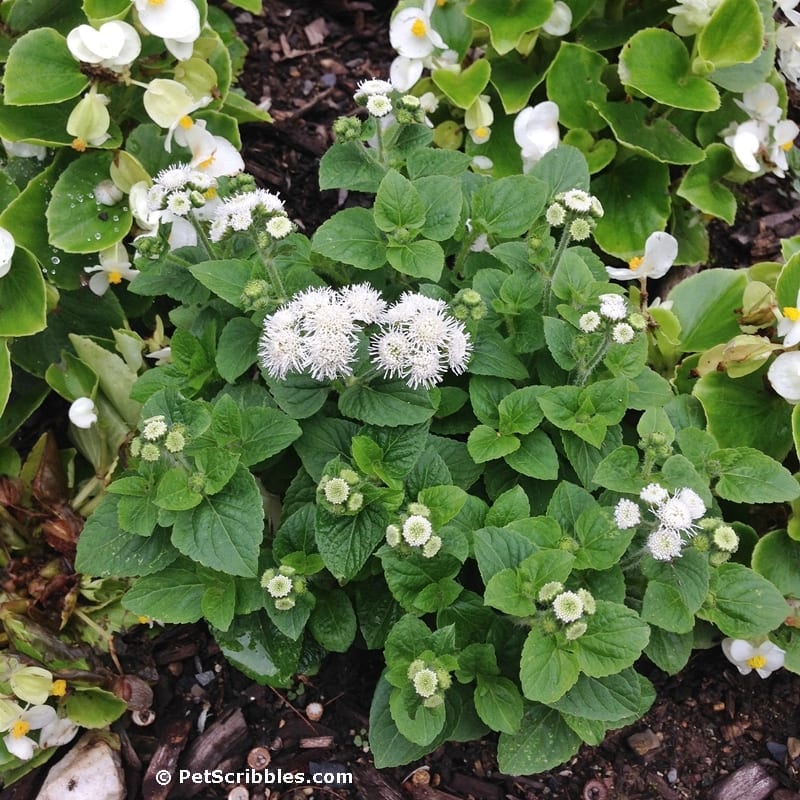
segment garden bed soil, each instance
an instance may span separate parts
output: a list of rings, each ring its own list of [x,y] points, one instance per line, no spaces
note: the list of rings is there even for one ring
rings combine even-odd
[[[655,684],[657,699],[648,714],[634,725],[612,733],[597,747],[584,746],[574,758],[548,773],[522,777],[502,775],[496,765],[496,738],[442,746],[423,760],[403,768],[375,770],[365,741],[370,699],[382,665],[377,654],[359,651],[329,657],[318,675],[304,678],[287,691],[260,686],[228,665],[204,627],[197,625],[137,629],[118,642],[117,654],[126,673],[137,674],[154,685],[156,721],[146,727],[136,726],[128,713],[118,724],[129,799],[177,797],[290,800],[312,797],[345,800],[451,800],[455,798],[547,800],[800,800],[800,678],[781,669],[768,679],[740,675],[717,648],[696,653],[681,674],[669,677],[647,663],[638,666]],[[269,106],[275,124],[243,126],[244,156],[248,169],[264,187],[280,193],[292,218],[308,235],[342,206],[364,200],[343,192],[318,190],[318,161],[331,142],[330,127],[336,116],[353,112],[352,96],[360,80],[389,76],[388,3],[341,0],[282,2],[267,0],[263,18],[228,7],[250,51],[241,84],[251,99]],[[711,225],[712,262],[728,268],[776,257],[780,239],[800,231],[800,215],[793,196],[778,180],[760,179],[735,226]],[[154,779],[156,768],[176,763],[183,768],[233,771],[264,767],[285,772],[340,771],[353,775],[354,784],[309,788],[286,784],[235,790],[235,785],[160,787]],[[46,772],[41,769],[0,793],[0,800],[33,800]],[[323,717],[312,723],[304,709],[313,700],[323,703]]]

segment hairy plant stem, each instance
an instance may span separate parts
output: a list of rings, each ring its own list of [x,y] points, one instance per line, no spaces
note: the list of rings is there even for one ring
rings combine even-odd
[[[216,260],[216,255],[210,241],[202,225],[201,225],[194,212],[189,212],[188,218],[197,235],[198,242],[205,252],[208,260]]]
[[[578,386],[584,386],[594,371],[607,353],[611,343],[610,337],[606,334],[605,338],[593,355],[587,363],[577,369],[575,383]]]
[[[273,291],[280,295],[277,299],[277,304],[280,305],[288,300],[288,295],[274,260],[269,246],[263,246],[263,242],[260,241],[257,233],[251,237],[255,244],[259,256],[267,271],[268,275]]]

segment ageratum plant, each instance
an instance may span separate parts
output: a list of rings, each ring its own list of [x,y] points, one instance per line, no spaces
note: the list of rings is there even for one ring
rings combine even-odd
[[[694,648],[720,642],[742,670],[797,669],[795,568],[771,558],[789,534],[752,528],[751,505],[796,501],[800,486],[782,462],[792,447],[789,406],[765,390],[756,366],[747,391],[757,391],[760,425],[748,425],[743,399],[731,425],[731,397],[741,396],[719,369],[697,378],[699,355],[752,326],[757,304],[765,330],[774,315],[768,297],[755,286],[742,306],[741,289],[776,275],[777,269],[709,270],[678,285],[663,302],[647,303],[647,279],[671,269],[680,243],[669,234],[653,230],[627,268],[605,265],[589,246],[607,211],[592,190],[588,165],[580,151],[563,144],[542,156],[528,173],[495,178],[465,153],[434,148],[421,101],[376,78],[361,85],[355,99],[365,114],[336,121],[336,142],[321,163],[321,184],[374,193],[373,207],[340,210],[308,238],[294,231],[279,199],[242,175],[218,182],[216,199],[191,163],[177,163],[159,172],[145,199],[159,226],[138,240],[131,296],[171,298],[169,338],[159,333],[160,364],[147,367],[124,335],[103,344],[73,336],[77,355],[60,367],[69,382],[102,357],[103,394],[125,385],[136,427],[79,539],[77,567],[86,574],[131,578],[123,603],[131,612],[167,623],[207,620],[229,660],[260,682],[278,686],[321,668],[325,653],[380,649],[387,663],[371,704],[369,743],[378,767],[408,763],[449,739],[471,739],[496,731],[500,769],[514,774],[543,771],[644,713],[655,697],[652,685],[634,666],[643,655],[671,674],[683,668]],[[83,451],[99,448],[113,419],[98,402],[75,409]]]
[[[786,83],[798,84],[798,15],[793,1],[745,0],[682,0],[634,5],[583,0],[401,0],[391,22],[391,44],[398,54],[391,67],[392,84],[419,97],[432,123],[437,145],[490,159],[496,177],[526,171],[560,140],[581,150],[593,176],[592,189],[606,210],[594,236],[603,252],[627,260],[640,253],[650,232],[668,229],[680,242],[679,264],[707,261],[708,243],[704,215],[733,223],[738,203],[737,186],[769,171],[781,177],[787,172],[797,125],[786,118]]]

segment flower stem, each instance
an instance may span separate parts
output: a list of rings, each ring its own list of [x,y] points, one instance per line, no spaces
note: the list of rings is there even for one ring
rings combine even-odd
[[[205,230],[193,212],[189,212],[188,218],[197,235],[199,245],[203,248],[209,260],[214,260],[216,255],[212,247]]]
[[[261,259],[267,271],[273,290],[279,294],[278,303],[280,305],[288,300],[288,295],[276,265],[269,246],[265,246],[257,233],[252,238]]]

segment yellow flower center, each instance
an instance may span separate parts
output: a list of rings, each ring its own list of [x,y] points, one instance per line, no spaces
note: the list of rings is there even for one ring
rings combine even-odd
[[[178,123],[180,127],[186,130],[190,129],[194,125],[193,121],[190,116],[185,115],[180,118]]]
[[[165,0],[148,0],[149,4],[155,6],[160,6],[164,4]]]
[[[215,187],[211,187],[204,192],[203,193],[203,197],[208,200],[212,200],[217,196],[217,192]]]
[[[424,20],[420,18],[416,18],[410,28],[412,34],[417,37],[423,37],[427,32],[427,27]]]
[[[16,739],[24,737],[30,730],[30,725],[27,721],[19,719],[15,722],[11,728],[10,732],[12,737]]]
[[[151,618],[147,616],[143,615],[138,615],[137,619],[140,624],[147,624],[151,622]]]
[[[643,257],[639,256],[635,256],[630,259],[628,263],[629,269],[634,270],[639,268],[643,262]]]
[[[71,148],[79,152],[84,152],[87,148],[87,143],[83,138],[77,137],[71,142]]]
[[[792,149],[794,143],[790,140],[780,145],[780,148],[785,151],[788,151]]]
[[[66,681],[62,679],[58,679],[53,682],[51,689],[51,695],[57,697],[61,697],[65,696],[67,687]]]
[[[443,7],[446,5],[447,1],[448,0],[436,0],[437,6],[439,7]]]
[[[215,155],[211,154],[209,157],[198,163],[198,170],[205,170],[213,164],[215,160]]]
[[[479,126],[479,127],[475,129],[474,134],[479,138],[484,138],[489,135],[489,131],[487,127],[483,126]]]
[[[793,307],[783,307],[783,313],[786,318],[793,322],[800,320],[800,309]]]
[[[122,275],[119,271],[113,270],[108,272],[108,279],[110,284],[120,284],[122,280]]]
[[[746,663],[753,669],[758,669],[763,668],[766,664],[766,660],[765,655],[757,654],[749,658]]]

